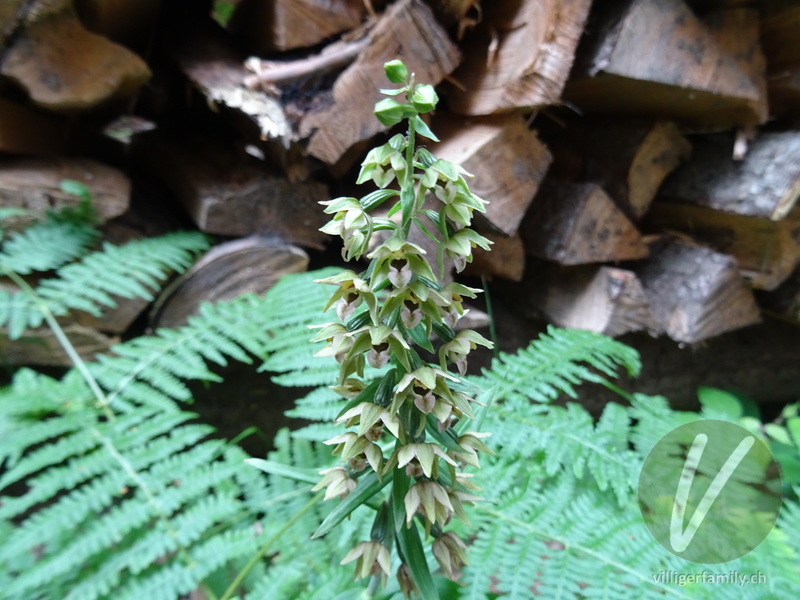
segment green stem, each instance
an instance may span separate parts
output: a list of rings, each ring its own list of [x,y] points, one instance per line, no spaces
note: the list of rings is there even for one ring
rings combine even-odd
[[[301,518],[305,514],[309,511],[321,500],[324,495],[324,490],[318,493],[301,509],[278,530],[274,535],[264,542],[264,543],[241,570],[223,594],[220,600],[229,600],[247,575],[258,563],[268,551],[273,544]]]
[[[406,149],[406,155],[405,159],[407,164],[405,180],[403,184],[403,193],[414,196],[414,162],[415,140],[415,129],[413,119],[408,119],[408,139]],[[406,221],[402,225],[402,231],[403,239],[407,241],[409,234],[412,221],[416,211],[416,198],[414,204],[414,208]]]
[[[115,416],[108,406],[108,399],[82,359],[75,349],[45,301],[19,274],[3,266],[2,271],[31,298],[34,302],[65,353],[84,379],[97,400],[105,415],[109,420],[113,420]]]

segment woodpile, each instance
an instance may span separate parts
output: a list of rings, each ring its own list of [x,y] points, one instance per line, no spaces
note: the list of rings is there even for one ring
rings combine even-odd
[[[616,336],[640,330],[691,345],[754,323],[768,313],[800,324],[800,123],[800,14],[796,1],[652,0],[233,0],[219,2],[188,0],[11,0],[0,7],[0,204],[44,210],[71,200],[59,191],[61,179],[82,180],[111,232],[132,221],[143,203],[160,229],[187,222],[224,242],[165,293],[153,309],[141,304],[122,309],[120,320],[75,322],[75,327],[119,337],[135,323],[156,326],[182,323],[201,299],[227,297],[239,290],[264,292],[280,274],[306,268],[309,253],[324,251],[330,242],[317,230],[325,221],[317,203],[334,196],[367,193],[354,187],[354,174],[369,147],[391,134],[371,114],[385,81],[382,63],[400,57],[419,80],[436,85],[442,101],[430,125],[442,140],[429,149],[474,173],[473,191],[492,202],[478,226],[495,244],[493,253],[477,253],[467,273],[517,282],[514,304],[528,315]],[[131,188],[157,190],[134,206]]]

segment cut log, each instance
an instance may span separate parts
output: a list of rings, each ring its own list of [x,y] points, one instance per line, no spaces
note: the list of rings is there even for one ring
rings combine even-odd
[[[330,198],[326,186],[317,182],[291,182],[252,157],[238,156],[222,142],[211,138],[189,133],[172,136],[159,131],[150,131],[135,137],[132,148],[134,160],[162,181],[182,203],[198,227],[205,232],[233,236],[243,236],[253,234],[274,235],[284,240],[315,248],[323,247],[327,237],[318,230],[327,221],[317,202]]]
[[[276,50],[282,51],[315,46],[337,34],[357,27],[366,16],[368,3],[363,0],[246,0],[238,4],[230,24],[231,31],[244,42],[252,53],[262,55]]]
[[[491,251],[485,251],[478,247],[473,249],[473,262],[467,265],[464,272],[466,275],[495,277],[517,282],[522,281],[525,270],[525,249],[521,237],[517,235],[507,237],[498,235],[486,234],[487,238],[492,242]]]
[[[6,51],[0,72],[23,88],[37,105],[56,111],[74,111],[93,107],[114,97],[131,95],[149,78],[150,72],[146,64],[136,55],[103,37],[88,31],[80,22],[70,0],[56,1],[36,0],[26,6],[25,19],[14,36],[13,43]]]
[[[625,213],[635,221],[639,221],[647,211],[665,177],[691,154],[691,146],[673,123],[629,119],[603,120],[584,119],[564,131],[557,132],[553,137],[552,149],[556,159],[559,177],[580,181],[590,181],[602,186]]]
[[[509,2],[482,2],[482,23],[464,40],[465,56],[462,66],[452,75],[452,85],[448,86],[447,93],[450,108],[455,112],[468,115],[484,115],[524,108],[538,107],[558,103],[573,62],[574,53],[590,8],[591,0],[573,0],[567,3],[556,0],[513,0]]]
[[[430,8],[419,0],[400,0],[391,6],[382,16],[370,34],[372,41],[355,62],[347,68],[335,82],[329,102],[306,115],[299,126],[302,137],[309,137],[308,153],[331,165],[337,163],[351,147],[386,129],[373,117],[374,104],[383,97],[378,90],[387,86],[382,64],[400,56],[405,61],[409,71],[415,73],[417,81],[436,85],[457,66],[459,58],[459,52],[442,27],[438,25]]]
[[[800,132],[795,131],[771,133],[762,133],[750,144],[743,161],[736,161],[732,158],[734,139],[732,135],[703,136],[693,139],[693,159],[681,167],[666,179],[658,197],[673,202],[680,202],[736,214],[778,220],[788,214],[800,196]]]
[[[551,161],[550,152],[539,140],[534,132],[529,129],[521,116],[515,115],[469,119],[437,115],[433,129],[442,142],[432,146],[431,150],[438,157],[457,163],[476,177],[468,183],[475,194],[489,201],[486,213],[478,216],[481,221],[486,220],[490,226],[506,235],[515,234],[546,173]]]
[[[648,250],[635,226],[597,184],[578,184],[546,181],[533,203],[520,231],[529,254],[565,265],[571,265],[640,259],[647,256]]]
[[[655,321],[674,341],[693,344],[729,331],[759,322],[760,316],[753,294],[742,278],[732,258],[728,256],[697,245],[679,241],[667,241],[652,248],[650,260],[635,270],[641,281]]]
[[[40,216],[51,210],[69,206],[77,206],[82,200],[61,190],[61,183],[65,180],[73,180],[84,184],[90,192],[92,205],[101,224],[124,213],[129,205],[131,184],[127,176],[117,169],[89,159],[67,158],[39,159],[0,159],[0,206],[25,208]],[[17,216],[7,220],[6,225],[16,228],[31,223],[36,217]]]
[[[48,155],[58,153],[63,148],[67,129],[65,123],[59,118],[36,111],[28,107],[0,97],[0,152],[37,155]]]
[[[800,262],[800,210],[796,209],[787,217],[778,222],[764,217],[749,217],[693,205],[659,201],[654,204],[647,218],[646,227],[653,230],[669,230],[684,233],[703,244],[733,257],[743,276],[756,289],[771,290],[780,285]]]
[[[154,307],[151,318],[152,328],[168,327],[173,328],[185,324],[188,318],[197,313],[201,303],[229,300],[246,293],[262,294],[271,288],[283,274],[303,272],[307,269],[309,258],[303,250],[272,239],[254,236],[221,244],[211,249],[189,270],[164,291]]]
[[[709,130],[762,123],[766,118],[764,99],[764,62],[758,42],[758,20],[756,14],[713,20],[711,26],[700,21],[682,0],[628,0],[622,3],[603,3],[595,13],[596,21],[590,25],[578,49],[575,67],[564,92],[564,98],[587,112],[618,113],[676,120],[696,129]]]
[[[526,277],[523,293],[519,297],[524,298],[523,313],[531,317],[543,317],[558,326],[592,331],[614,337],[635,331],[647,331],[655,335],[658,331],[642,286],[635,273],[629,270],[606,266],[588,266],[562,267],[548,263],[539,263],[532,267]]]
[[[30,365],[60,367],[72,367],[73,364],[50,329],[46,328],[37,328],[26,332],[25,336],[11,341],[4,331],[0,330],[0,354],[3,364],[13,366]],[[74,323],[63,325],[64,332],[79,356],[86,361],[91,361],[95,359],[96,354],[107,352],[113,344],[118,343],[120,339],[107,336],[93,329]]]
[[[768,10],[761,22],[761,29],[763,49],[767,60],[770,110],[772,114],[800,114],[800,7],[795,3],[782,3],[772,10]]]

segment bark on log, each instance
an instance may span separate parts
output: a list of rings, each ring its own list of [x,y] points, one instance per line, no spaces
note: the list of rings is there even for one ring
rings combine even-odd
[[[249,237],[218,245],[211,249],[189,270],[164,291],[154,307],[150,321],[152,328],[166,327],[173,328],[185,324],[188,318],[197,313],[201,303],[228,300],[246,293],[262,294],[271,288],[282,275],[306,271],[309,258],[303,250],[272,239],[257,237]]]
[[[263,55],[276,50],[282,51],[315,46],[337,34],[357,27],[367,15],[367,1],[359,0],[248,0],[238,5],[230,24],[231,31],[246,44],[249,50],[255,54]]]
[[[90,32],[81,24],[70,0],[34,0],[26,9],[24,20],[13,37],[13,44],[6,50],[0,73],[22,87],[37,105],[56,111],[72,111],[91,108],[114,97],[131,95],[151,76],[148,67],[139,57],[104,37]]]
[[[696,245],[678,241],[668,241],[652,249],[650,259],[635,270],[642,283],[656,323],[675,341],[693,344],[729,331],[759,322],[760,316],[752,292],[742,278],[734,262],[730,257]]]
[[[756,293],[759,304],[762,307],[769,313],[782,320],[788,320],[796,325],[800,325],[800,266],[798,266],[792,274],[778,287],[772,291]]]
[[[749,217],[693,205],[660,201],[655,203],[648,216],[646,226],[653,230],[669,230],[684,233],[715,250],[732,256],[745,279],[756,289],[771,290],[780,285],[800,262],[800,210],[796,209],[787,217],[780,221],[775,221],[765,218]]]
[[[459,59],[458,50],[435,20],[430,8],[419,0],[400,0],[391,6],[382,16],[370,34],[372,41],[355,62],[347,68],[335,82],[327,105],[307,114],[299,126],[302,137],[309,137],[308,153],[331,165],[337,163],[351,147],[386,129],[373,117],[374,104],[383,97],[378,90],[386,86],[383,63],[402,56],[410,72],[415,72],[417,81],[435,85],[454,69]]]
[[[597,184],[579,184],[545,181],[520,229],[528,253],[537,257],[557,262],[563,265],[573,265],[639,259],[647,256],[648,250],[635,226]]]
[[[659,198],[673,202],[680,202],[741,215],[778,220],[787,215],[800,197],[800,131],[786,131],[771,133],[762,133],[751,143],[743,160],[738,162],[732,158],[734,139],[732,135],[703,136],[694,139],[692,160],[682,166],[667,178],[659,194]]]
[[[463,64],[453,73],[452,84],[447,89],[449,106],[455,112],[467,115],[485,115],[525,108],[537,107],[558,103],[573,62],[574,53],[590,8],[591,0],[573,0],[567,3],[556,0],[512,0],[508,2],[482,3],[483,18],[481,24],[464,40],[465,56]]]
[[[713,21],[711,26],[700,21],[682,0],[629,0],[623,3],[604,3],[596,12],[597,21],[591,24],[578,49],[575,67],[564,92],[564,98],[588,112],[619,113],[677,120],[691,127],[704,130],[753,125],[765,121],[763,58],[758,43],[758,23],[756,15]]]
[[[524,291],[519,295],[525,301],[518,300],[525,316],[543,318],[559,326],[592,331],[614,337],[636,331],[648,331],[654,336],[659,330],[654,320],[641,283],[633,271],[607,266],[589,266],[561,267],[548,263],[538,263],[530,268],[525,280]]]
[[[77,206],[82,200],[61,190],[62,180],[73,180],[85,184],[91,195],[91,202],[101,223],[125,213],[129,205],[131,184],[127,176],[115,168],[87,159],[70,158],[36,159],[8,159],[0,159],[0,206],[25,208],[40,216],[50,210],[68,206]],[[34,217],[17,216],[7,220],[7,225],[16,228],[31,223]]]
[[[487,221],[492,228],[508,236],[515,234],[546,173],[551,161],[550,152],[539,140],[535,132],[530,130],[521,116],[515,115],[468,119],[449,116],[444,117],[438,116],[432,128],[442,141],[432,146],[432,152],[437,156],[459,164],[475,176],[470,182],[472,192],[489,201],[486,214],[475,213],[480,222]]]
[[[320,249],[326,240],[325,235],[317,230],[325,223],[325,217],[317,203],[329,197],[326,186],[317,182],[291,182],[251,157],[239,156],[225,148],[225,144],[201,136],[189,134],[173,137],[159,131],[153,131],[136,136],[132,148],[134,159],[147,170],[163,181],[181,202],[201,231],[230,236],[243,236],[253,234],[274,235],[287,241]]]

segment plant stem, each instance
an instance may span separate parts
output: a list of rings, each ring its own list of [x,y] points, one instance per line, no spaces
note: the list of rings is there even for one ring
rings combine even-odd
[[[406,149],[406,161],[407,167],[405,180],[403,184],[404,192],[409,195],[414,196],[414,163],[415,139],[415,129],[413,119],[409,119],[408,124],[408,139]],[[414,198],[413,208],[406,222],[403,223],[402,230],[403,239],[407,241],[410,231],[411,224],[416,211],[417,198]]]
[[[273,544],[305,514],[310,510],[321,500],[324,495],[324,489],[313,497],[305,506],[292,516],[274,535],[264,542],[264,543],[241,570],[228,587],[220,599],[221,600],[229,600],[247,575],[258,563],[268,551]]]

